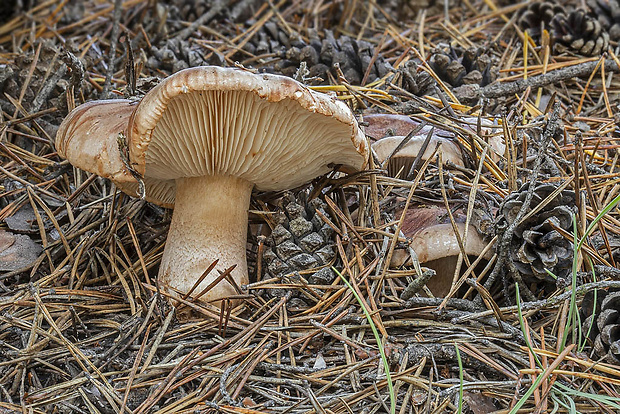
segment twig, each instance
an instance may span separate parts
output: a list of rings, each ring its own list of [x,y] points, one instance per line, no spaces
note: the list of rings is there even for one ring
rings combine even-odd
[[[205,25],[219,13],[230,3],[226,0],[216,0],[211,6],[208,11],[201,16],[197,19],[188,27],[179,32],[174,38],[180,40],[185,40],[198,28],[202,25]]]
[[[31,107],[30,112],[33,113],[38,112],[44,103],[46,103],[49,97],[53,90],[58,84],[60,80],[66,75],[67,67],[63,62],[58,69],[47,81],[35,98]]]
[[[116,58],[116,51],[120,28],[120,22],[122,11],[122,0],[115,0],[113,16],[113,24],[110,37],[109,63],[106,72],[106,76],[101,94],[104,99],[108,97],[115,66]]]
[[[525,215],[529,212],[535,186],[532,184],[528,189],[526,196],[520,209],[513,222],[509,224],[501,238],[498,241],[497,252],[498,258],[495,266],[484,285],[485,289],[490,290],[491,287],[498,275],[505,273],[506,269],[506,265],[510,259],[509,257],[510,245],[515,229]],[[529,179],[531,183],[536,183],[538,178],[547,149],[558,127],[560,104],[556,102],[551,113],[542,138],[542,143],[531,173]],[[521,283],[520,285],[526,298],[531,301],[536,299],[532,293]],[[482,298],[479,294],[474,300],[477,305],[481,305]]]
[[[529,88],[535,89],[578,77],[585,76],[591,74],[599,63],[598,59],[597,61],[587,62],[564,68],[558,69],[548,73],[530,77],[511,82],[503,83],[496,82],[487,86],[480,88],[477,92],[479,98],[495,98],[514,95],[524,91]],[[604,61],[604,67],[607,72],[617,72],[620,70],[613,59],[608,59]]]

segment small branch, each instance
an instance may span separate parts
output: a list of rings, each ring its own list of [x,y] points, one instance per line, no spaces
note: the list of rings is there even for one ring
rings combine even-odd
[[[495,98],[517,94],[524,91],[529,87],[533,89],[546,86],[574,78],[590,75],[595,69],[600,61],[592,61],[571,66],[555,70],[546,74],[542,74],[511,82],[502,83],[496,82],[479,89],[478,94],[478,98]],[[606,72],[616,72],[620,71],[617,65],[613,59],[606,59],[603,64]]]
[[[511,267],[509,261],[511,260],[509,256],[510,245],[515,229],[522,219],[530,210],[530,205],[542,165],[543,160],[553,136],[559,127],[559,116],[560,104],[556,102],[550,115],[542,138],[542,142],[540,150],[535,160],[529,180],[532,183],[528,189],[522,205],[518,213],[513,222],[509,224],[502,236],[498,240],[496,251],[498,256],[498,259],[495,266],[483,286],[489,290],[499,274],[505,274],[507,265],[509,270]],[[534,301],[536,298],[523,283],[519,283],[522,292],[528,301]],[[482,304],[482,297],[479,295],[474,300],[477,306]]]
[[[120,27],[120,23],[122,8],[122,0],[115,0],[113,16],[113,24],[111,32],[110,39],[109,61],[103,88],[101,95],[104,99],[108,97],[115,66],[115,59]]]
[[[47,80],[45,84],[35,98],[32,104],[30,111],[32,113],[38,112],[41,108],[47,101],[50,95],[59,82],[65,75],[67,71],[67,66],[63,63],[51,77]]]
[[[199,26],[207,24],[210,20],[214,18],[222,9],[228,5],[228,1],[216,0],[209,10],[209,11],[204,14],[197,19],[188,27],[179,32],[175,37],[175,39],[186,40]]]

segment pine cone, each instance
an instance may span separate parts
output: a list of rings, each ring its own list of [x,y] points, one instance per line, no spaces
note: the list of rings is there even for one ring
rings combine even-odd
[[[429,73],[425,70],[420,70],[420,65],[413,61],[408,61],[402,66],[398,70],[403,79],[403,87],[409,92],[415,95],[420,96],[433,92],[431,86],[435,85],[436,83]]]
[[[220,66],[223,64],[223,61],[209,61],[205,60],[202,49],[195,45],[194,43],[176,38],[168,40],[165,44],[158,47],[153,45],[150,51],[151,55],[147,61],[146,65],[149,69],[158,70],[163,70],[172,74],[186,68],[212,64]],[[213,55],[217,60],[217,57],[214,53]]]
[[[620,363],[620,291],[611,291],[597,290],[596,308],[594,305],[594,292],[590,291],[585,296],[580,310],[582,315],[585,319],[582,325],[582,331],[584,334],[590,333],[589,337],[593,342],[593,346],[594,354],[606,362],[614,364]]]
[[[567,13],[565,9],[560,5],[546,1],[542,2],[539,1],[530,3],[518,20],[519,27],[524,31],[528,31],[529,36],[539,40],[542,33],[542,29],[548,29],[552,20],[555,15],[566,15]]]
[[[213,5],[211,1],[181,0],[170,0],[169,12],[172,18],[176,20],[178,19],[183,21],[190,22],[194,21],[208,11]]]
[[[40,55],[33,72],[32,65],[34,58],[33,53],[26,53],[16,56],[12,63],[8,65],[0,65],[0,94],[5,95],[19,96],[23,94],[23,102],[28,110],[35,112],[41,109],[53,107],[62,108],[66,107],[66,101],[64,95],[67,85],[68,74],[57,82],[43,100],[41,94],[50,73],[57,71],[59,63],[55,58],[59,52],[58,48],[49,40],[43,40]]]
[[[164,5],[168,9],[168,13],[171,20],[189,22],[193,22],[205,14],[210,12],[214,7],[218,7],[218,1],[210,0],[166,0],[158,2],[158,5]],[[259,0],[253,0],[251,1],[237,2],[235,4],[222,8],[218,15],[213,17],[213,21],[217,21],[242,22],[248,19],[259,9],[263,2]]]
[[[426,9],[426,16],[432,16],[436,14],[443,13],[444,1],[430,0],[377,0],[376,4],[383,9],[383,11],[391,17],[400,22],[414,19],[420,10]]]
[[[300,193],[296,197],[289,193],[283,199],[283,211],[279,218],[280,222],[273,230],[266,243],[267,247],[263,254],[266,272],[269,277],[281,277],[296,272],[301,272],[330,264],[335,256],[334,244],[332,240],[333,230],[328,225],[324,223],[317,211],[329,218],[329,214],[325,210],[325,205],[319,198],[306,202],[305,193]],[[304,275],[310,284],[330,284],[336,276],[328,266],[316,272]]]
[[[516,226],[511,237],[510,248],[510,257],[514,264],[521,274],[546,281],[554,281],[545,270],[551,271],[559,280],[566,280],[572,268],[573,244],[553,228],[557,227],[572,232],[572,216],[575,211],[575,195],[573,191],[564,190],[531,217]],[[496,229],[500,242],[508,228],[514,221],[522,206],[531,184],[526,182],[519,190],[508,195],[501,205],[496,218]],[[529,206],[529,211],[536,209],[546,197],[550,195],[556,188],[554,184],[537,183],[533,191],[533,196]]]
[[[588,7],[590,7],[592,15],[602,26],[609,34],[610,40],[615,41],[620,40],[620,1],[616,0],[587,0]]]
[[[602,26],[600,22],[587,15],[584,10],[577,9],[567,15],[561,14],[554,16],[551,22],[552,30],[552,34],[555,49],[560,53],[569,50],[587,56],[592,56],[599,55],[607,50],[609,43],[609,35]]]
[[[360,84],[372,60],[374,50],[372,44],[362,40],[358,41],[347,36],[342,36],[336,39],[331,31],[325,30],[325,38],[320,40],[316,34],[311,33],[309,45],[300,38],[291,38],[273,22],[268,22],[258,32],[244,47],[246,51],[256,55],[272,53],[278,56],[280,60],[274,63],[267,63],[259,68],[269,72],[279,73],[290,77],[294,76],[302,62],[306,62],[309,78],[317,77],[325,80],[329,79],[327,73],[331,71],[332,75],[337,76],[334,66],[338,64],[347,81],[352,84]],[[385,75],[391,70],[391,66],[384,59],[380,53],[376,58],[370,70],[367,83]]]
[[[451,47],[446,51],[440,51],[432,55],[429,61],[430,66],[439,78],[453,87],[458,87],[464,85],[476,84],[481,86],[485,86],[492,82],[496,77],[491,56],[481,48],[471,48],[466,50]]]

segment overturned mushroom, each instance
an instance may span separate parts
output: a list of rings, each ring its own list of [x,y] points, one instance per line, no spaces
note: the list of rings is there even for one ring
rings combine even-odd
[[[175,208],[159,272],[159,280],[183,294],[189,292],[208,266],[218,258],[221,270],[236,265],[231,275],[237,285],[247,284],[246,242],[249,199],[253,188],[271,191],[293,188],[329,171],[336,164],[352,170],[363,168],[368,151],[366,141],[352,114],[344,104],[327,95],[314,92],[292,79],[273,75],[257,75],[237,69],[213,67],[197,67],[178,72],[161,82],[138,103],[120,100],[87,103],[75,109],[61,125],[56,140],[57,151],[76,166],[111,179],[124,191],[132,195],[142,191],[146,199],[161,205]],[[205,301],[215,301],[235,295],[237,291],[228,281],[224,280],[200,298]],[[194,290],[199,293],[211,284],[218,275],[210,275]]]

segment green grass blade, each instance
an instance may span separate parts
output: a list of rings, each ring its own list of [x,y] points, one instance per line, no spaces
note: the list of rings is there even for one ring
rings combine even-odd
[[[532,384],[530,387],[521,398],[510,411],[509,414],[516,414],[522,406],[526,403],[529,398],[540,384],[543,378],[543,376],[544,372],[542,372]]]
[[[464,382],[463,367],[459,349],[457,344],[455,341],[454,345],[456,350],[456,355],[459,368],[459,378],[460,382],[459,387],[459,394],[458,407],[457,414],[461,414],[463,409],[464,389]]]
[[[338,270],[333,267],[332,268],[347,286],[353,294],[360,305],[366,317],[377,342],[383,364],[390,397],[390,413],[395,414],[396,410],[396,398],[390,372],[389,364],[383,347],[381,338],[373,321],[369,311],[364,305],[364,303],[353,287]]]

